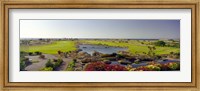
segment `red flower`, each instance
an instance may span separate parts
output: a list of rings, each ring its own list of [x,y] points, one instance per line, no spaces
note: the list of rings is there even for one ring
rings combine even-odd
[[[119,65],[114,65],[106,64],[103,62],[93,62],[91,63],[87,65],[86,64],[85,71],[126,71],[128,70],[124,67]]]

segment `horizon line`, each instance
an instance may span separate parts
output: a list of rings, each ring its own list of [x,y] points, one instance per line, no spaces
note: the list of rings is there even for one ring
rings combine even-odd
[[[179,38],[19,38],[22,39],[181,39]]]

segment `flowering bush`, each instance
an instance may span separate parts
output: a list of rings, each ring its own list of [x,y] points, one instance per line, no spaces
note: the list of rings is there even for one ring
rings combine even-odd
[[[124,67],[119,65],[114,65],[106,64],[103,62],[91,62],[91,63],[86,65],[85,70],[86,71],[126,71],[128,70]]]
[[[159,63],[152,61],[153,62],[148,62],[147,65],[151,65],[159,67],[163,66]]]
[[[75,61],[71,61],[68,65],[66,69],[68,71],[74,71],[75,63]]]
[[[148,65],[146,66],[142,66],[135,69],[134,71],[160,71],[162,69],[160,67],[153,65]]]
[[[175,70],[180,69],[180,65],[179,64],[174,62],[171,62],[167,64],[168,66],[171,70]]]
[[[170,70],[170,69],[167,64],[162,64],[161,67],[162,72],[163,71],[167,71]]]
[[[145,66],[139,66],[141,67],[137,67],[137,68],[133,70],[136,71],[152,71],[150,70]]]
[[[165,71],[172,70],[176,70],[180,69],[180,65],[178,63],[174,62],[173,62],[162,64],[154,62],[149,62],[149,64],[148,62],[146,66],[142,66],[135,68],[134,72],[135,71]]]
[[[162,64],[155,62],[151,62],[147,63],[147,65],[146,66],[142,66],[135,68],[132,67],[132,65],[128,65],[124,67],[124,66],[117,65],[113,65],[107,64],[103,62],[92,62],[88,64],[85,67],[85,71],[163,71],[176,70],[180,69],[180,67],[179,63],[173,62]]]
[[[149,69],[151,71],[160,71],[162,69],[156,65],[148,65],[146,66],[148,70]]]
[[[125,66],[127,70],[132,71],[133,71],[137,68],[133,68],[132,65],[129,65]]]

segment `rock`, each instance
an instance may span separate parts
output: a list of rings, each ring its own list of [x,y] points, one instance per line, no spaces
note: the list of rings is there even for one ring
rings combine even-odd
[[[83,70],[79,68],[75,68],[75,71],[81,71]]]
[[[105,59],[109,60],[110,61],[116,61],[118,59],[115,57],[106,57]]]
[[[163,59],[163,61],[168,61],[168,59]]]
[[[79,51],[78,56],[83,56],[88,53],[85,52],[80,52]]]
[[[139,58],[140,61],[153,61],[153,59],[151,58]]]
[[[139,64],[140,62],[140,60],[138,59],[134,61],[134,64]]]
[[[92,53],[92,56],[101,56],[102,54],[102,53],[95,51]]]
[[[125,64],[123,65],[131,64],[131,62],[127,61],[121,61],[120,64]]]
[[[76,50],[79,52],[83,50],[81,49]]]
[[[89,56],[91,55],[85,52],[79,52],[77,55],[77,57],[80,59],[87,58],[91,57]]]
[[[117,53],[114,53],[110,54],[103,54],[100,56],[104,58],[105,57],[116,57]]]
[[[118,51],[119,54],[125,55],[129,55],[130,53],[126,51]]]
[[[94,62],[99,61],[103,61],[101,58],[97,57],[91,57],[91,61]]]
[[[104,61],[105,64],[111,64],[112,62],[108,60]]]
[[[134,57],[127,57],[124,59],[131,61],[129,62],[133,62],[137,59]]]
[[[82,63],[86,63],[91,62],[91,58],[86,58],[81,61]]]

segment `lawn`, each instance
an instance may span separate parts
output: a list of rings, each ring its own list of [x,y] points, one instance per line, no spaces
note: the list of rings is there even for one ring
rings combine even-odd
[[[147,53],[149,51],[148,46],[149,45],[143,44],[142,44],[138,41],[134,40],[130,40],[128,43],[116,41],[112,41],[98,40],[82,40],[84,41],[80,41],[82,42],[90,44],[99,44],[111,46],[126,47],[127,47],[129,51],[133,54],[138,53],[143,53],[143,52]],[[171,52],[179,52],[180,50],[179,48],[171,47],[162,47],[156,46],[155,54],[169,54]]]
[[[39,51],[43,53],[50,54],[57,54],[57,50],[58,52],[59,50],[65,52],[72,51],[76,50],[76,45],[74,41],[55,41],[57,42],[53,42],[52,44],[41,45],[33,46],[20,46],[20,51],[30,52],[34,52]]]

